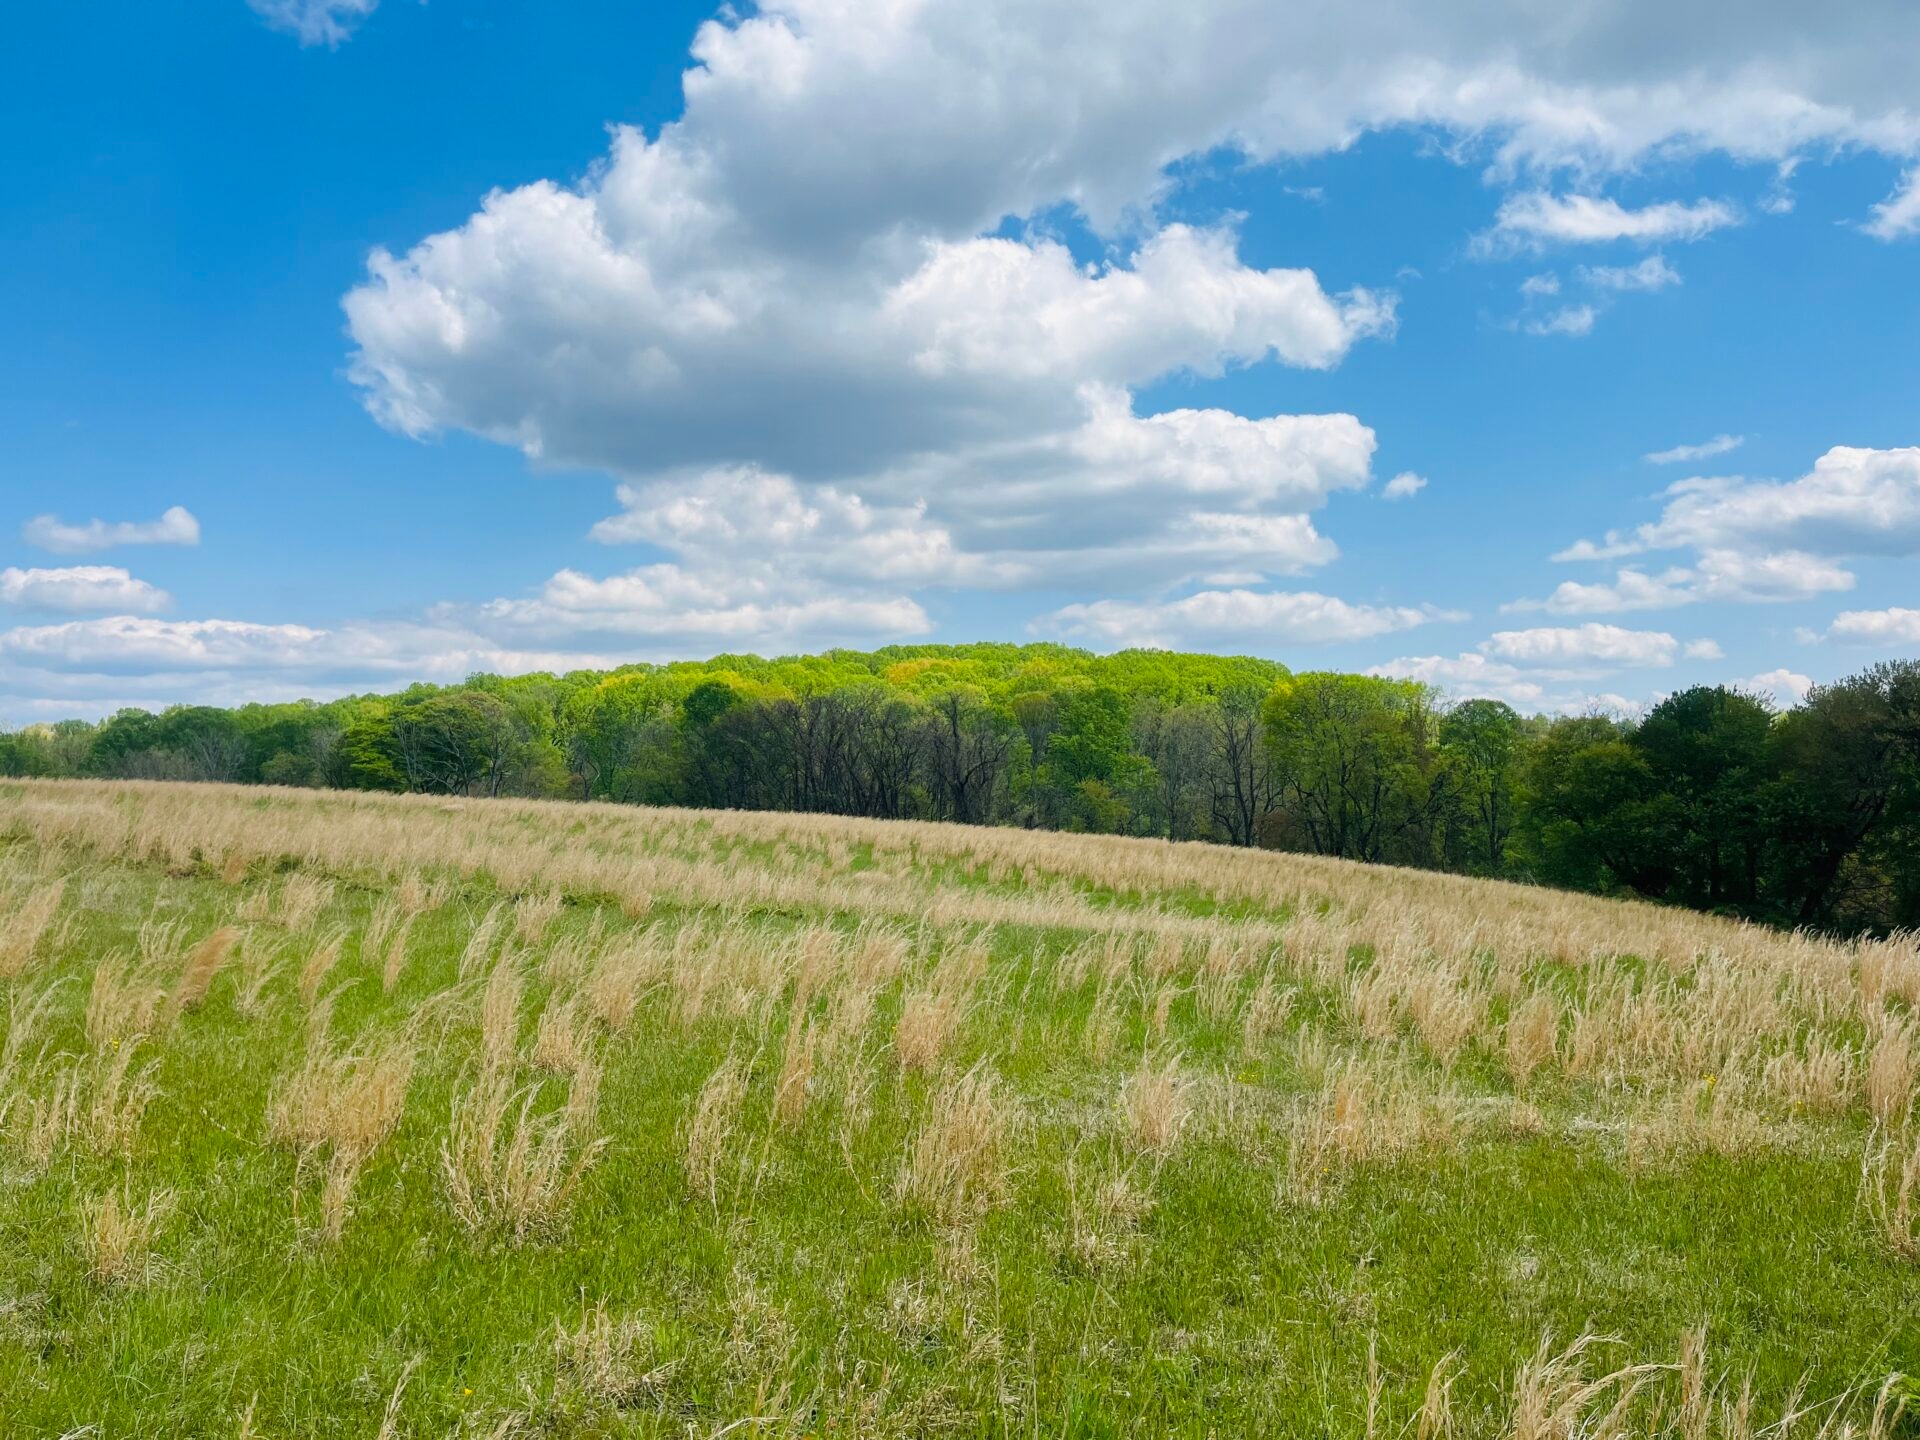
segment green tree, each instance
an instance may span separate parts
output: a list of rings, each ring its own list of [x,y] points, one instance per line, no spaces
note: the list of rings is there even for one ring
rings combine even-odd
[[[1433,691],[1415,682],[1328,673],[1305,673],[1277,683],[1263,710],[1267,737],[1280,779],[1282,803],[1269,837],[1285,847],[1362,860],[1432,864],[1437,823],[1450,799],[1449,777],[1438,755]]]
[[[1509,705],[1490,699],[1471,699],[1451,708],[1441,719],[1439,743],[1453,769],[1470,842],[1467,867],[1487,875],[1505,871],[1508,841],[1515,821],[1525,723]]]

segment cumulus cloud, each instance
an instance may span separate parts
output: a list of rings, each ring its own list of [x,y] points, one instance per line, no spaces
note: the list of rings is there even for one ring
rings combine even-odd
[[[1232,235],[1173,224],[1155,234],[1121,267],[1084,271],[1059,242],[985,239],[933,246],[921,267],[887,293],[884,320],[905,338],[917,370],[931,378],[959,375],[1008,376],[1028,383],[1069,374],[1085,382],[1138,383],[1181,368],[1208,373],[1272,358],[1297,366],[1323,369],[1339,361],[1357,339],[1392,328],[1391,302],[1364,290],[1329,298],[1310,270],[1252,270],[1238,262]]]
[[[359,24],[377,9],[379,0],[247,0],[249,7],[271,28],[295,36],[302,46],[325,45],[333,48],[348,39]]]
[[[1769,699],[1777,706],[1786,707],[1802,703],[1814,685],[1810,677],[1782,667],[1750,677],[1730,682],[1732,687]]]
[[[1369,668],[1367,674],[1388,678],[1413,680],[1438,688],[1456,699],[1483,698],[1500,700],[1519,709],[1540,708],[1548,692],[1542,681],[1515,665],[1490,659],[1484,653],[1464,652],[1452,658],[1438,655],[1402,657]]]
[[[25,609],[53,611],[128,611],[148,614],[168,607],[171,598],[162,590],[136,578],[123,568],[103,566],[79,566],[58,568],[26,568],[10,567],[0,570],[0,603]]]
[[[702,644],[727,649],[756,646],[782,648],[801,643],[828,645],[861,640],[903,638],[926,634],[933,627],[924,610],[912,598],[834,594],[798,597],[751,579],[728,585],[671,564],[662,564],[602,579],[565,569],[548,580],[535,598],[495,600],[479,608],[476,619],[488,630],[555,645],[640,639],[671,642],[676,649]],[[449,609],[448,620],[461,614]]]
[[[1716,230],[1739,223],[1739,213],[1725,202],[1704,199],[1693,203],[1665,202],[1631,210],[1613,199],[1582,195],[1555,196],[1541,190],[1513,195],[1501,204],[1492,231],[1483,239],[1482,248],[1536,247],[1549,243],[1591,244],[1624,240],[1644,244],[1697,241]],[[1616,276],[1628,275],[1629,271],[1615,271]]]
[[[1592,674],[1572,675],[1520,666],[1488,658],[1486,654],[1471,650],[1452,657],[1436,655],[1400,657],[1369,668],[1367,674],[1396,679],[1409,679],[1435,687],[1455,702],[1479,698],[1502,701],[1523,713],[1571,715],[1598,714],[1634,716],[1645,712],[1646,701],[1591,687]]]
[[[1611,667],[1663,667],[1672,665],[1679,651],[1679,642],[1669,633],[1632,630],[1600,623],[1589,623],[1574,627],[1547,627],[1494,633],[1481,647],[1489,656],[1516,664],[1559,668],[1600,666]]]
[[[1369,674],[1416,680],[1436,687],[1454,699],[1491,698],[1532,713],[1637,713],[1645,708],[1643,701],[1594,687],[1626,671],[1670,668],[1679,659],[1709,661],[1724,658],[1719,644],[1705,637],[1683,643],[1670,633],[1629,629],[1590,622],[1576,627],[1550,627],[1497,632],[1471,650],[1454,656],[1404,656],[1370,668]]]
[[[1509,602],[1502,610],[1517,612],[1538,610],[1561,614],[1597,614],[1669,608],[1707,600],[1746,602],[1788,601],[1853,588],[1855,575],[1838,564],[1804,552],[1788,551],[1752,555],[1730,550],[1703,551],[1694,566],[1675,566],[1653,575],[1632,566],[1619,569],[1610,583],[1561,582],[1545,599]],[[1575,555],[1568,558],[1594,558],[1603,547],[1593,547],[1591,554]]]
[[[1693,462],[1729,453],[1743,445],[1745,436],[1722,434],[1707,441],[1695,444],[1682,444],[1663,450],[1648,453],[1641,458],[1647,463],[1657,465]]]
[[[461,625],[420,621],[324,627],[217,620],[169,620],[122,615],[0,631],[0,713],[11,719],[101,716],[130,705],[157,710],[173,704],[233,704],[330,697],[371,688],[392,688],[422,680],[452,684],[477,671],[508,674],[589,666],[604,669],[633,657],[620,651],[515,649]]]
[[[1453,616],[1428,608],[1355,604],[1314,592],[1264,592],[1237,588],[1204,591],[1176,600],[1149,602],[1107,600],[1066,606],[1034,624],[1037,633],[1082,640],[1099,647],[1169,647],[1220,639],[1239,644],[1257,642],[1268,648],[1285,644],[1314,644],[1369,639]]]
[[[1900,157],[1920,147],[1907,70],[1889,57],[1920,36],[1920,18],[1891,0],[1815,24],[1785,6],[1727,28],[1652,0],[1515,18],[1396,0],[1360,0],[1336,11],[1203,0],[1176,8],[1141,0],[926,0],[875,9],[832,0],[773,0],[700,27],[681,117],[652,133],[616,128],[608,154],[577,183],[539,182],[493,193],[464,224],[370,259],[366,280],[345,298],[354,379],[374,416],[409,436],[464,429],[550,465],[606,470],[627,483],[626,513],[603,526],[675,557],[610,579],[556,577],[548,592],[502,601],[492,623],[544,626],[605,586],[651,635],[674,595],[706,626],[736,606],[911,624],[919,588],[1048,585],[1097,593],[1263,595],[1255,584],[1325,564],[1338,552],[1316,516],[1332,495],[1368,485],[1373,434],[1351,416],[1242,416],[1214,408],[1138,414],[1135,394],[1158,378],[1268,364],[1324,369],[1394,329],[1394,301],[1376,274],[1319,275],[1245,253],[1233,226],[1167,223],[1162,205],[1183,158],[1225,148],[1254,163],[1340,150],[1368,131],[1409,126],[1439,136],[1511,194],[1495,225],[1512,242],[1682,243],[1740,219],[1715,198],[1628,207],[1601,192],[1647,157],[1721,152],[1774,165],[1848,146]],[[777,513],[803,518],[800,579],[727,573],[710,531],[727,503],[714,476],[778,477]],[[1586,275],[1590,299],[1538,322],[1555,333],[1582,334],[1611,294],[1673,283],[1659,257]],[[917,573],[878,578],[857,562],[883,551]]]
[[[111,522],[95,519],[82,524],[69,524],[50,514],[32,518],[22,529],[26,543],[55,554],[78,554],[131,545],[161,545],[198,546],[201,534],[198,519],[183,507],[173,506],[152,522]]]
[[[873,13],[825,0],[785,0],[699,30],[683,116],[653,137],[621,128],[605,162],[577,187],[541,182],[492,195],[474,218],[397,256],[379,252],[345,306],[357,350],[353,371],[376,415],[407,434],[464,428],[553,460],[638,474],[681,466],[744,463],[834,483],[913,454],[1070,428],[1083,384],[1136,385],[1175,367],[1210,371],[1263,358],[1323,366],[1390,322],[1387,300],[1360,290],[1332,293],[1306,272],[1245,265],[1226,232],[1147,224],[1133,252],[1089,272],[1053,240],[989,235],[1003,220],[1069,204],[1103,225],[1147,213],[1174,159],[1226,144],[1257,160],[1338,149],[1366,129],[1430,125],[1493,144],[1500,168],[1624,168],[1651,151],[1725,149],[1745,158],[1779,158],[1820,143],[1904,146],[1920,135],[1884,54],[1915,22],[1891,5],[1870,24],[1755,22],[1735,37],[1680,25],[1649,4],[1573,18],[1485,24],[1405,0],[1369,0],[1332,20],[1288,7],[1053,4],[935,0]],[[1533,234],[1626,232],[1647,239],[1698,233],[1728,218],[1719,201],[1626,210],[1615,202],[1529,191],[1507,217]]]
[[[1809,474],[1785,483],[1734,478],[1693,478],[1669,487],[1667,503],[1659,520],[1638,530],[1638,541],[1648,549],[1683,547],[1746,549],[1793,545],[1816,553],[1905,555],[1920,552],[1920,447],[1882,450],[1837,446],[1822,454]]]
[[[1611,584],[1562,583],[1546,600],[1520,600],[1505,608],[1580,613],[1659,608],[1705,599],[1745,601],[1789,600],[1852,589],[1856,577],[1841,561],[1854,556],[1909,556],[1920,554],[1920,447],[1884,450],[1835,446],[1819,458],[1810,474],[1785,482],[1732,477],[1687,479],[1668,488],[1661,516],[1628,532],[1610,531],[1601,542],[1581,540],[1552,557],[1564,561],[1610,560],[1665,550],[1693,549],[1694,561],[1653,575],[1634,566],[1621,569]]]
[[[1398,500],[1412,498],[1427,487],[1428,483],[1426,478],[1414,472],[1403,472],[1396,475],[1387,482],[1382,491],[1383,498],[1390,500]]]
[[[1883,610],[1843,612],[1836,617],[1829,630],[1830,637],[1845,644],[1885,647],[1920,645],[1920,609],[1891,607]]]

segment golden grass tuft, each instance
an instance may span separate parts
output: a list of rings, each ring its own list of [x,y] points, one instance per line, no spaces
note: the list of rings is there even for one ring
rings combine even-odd
[[[217,929],[203,939],[190,953],[170,997],[171,1006],[176,1013],[191,1011],[203,1002],[215,978],[239,945],[242,933],[236,928],[228,926]]]
[[[481,998],[480,1013],[480,1053],[483,1066],[489,1069],[502,1069],[511,1067],[519,1045],[520,1015],[524,984],[517,965],[517,957],[510,948],[501,952],[490,974]]]
[[[541,1092],[539,1084],[516,1090],[510,1074],[488,1067],[454,1103],[448,1133],[442,1147],[442,1171],[452,1214],[470,1231],[499,1233],[515,1243],[554,1234],[559,1228],[581,1181],[608,1142],[593,1132],[593,1117],[582,1104],[544,1112],[537,1108]]]
[[[117,1286],[137,1283],[149,1277],[153,1268],[152,1246],[175,1210],[175,1194],[171,1191],[155,1192],[139,1207],[119,1192],[110,1190],[81,1207],[81,1244],[90,1277],[98,1283]]]
[[[1416,1153],[1442,1150],[1453,1145],[1461,1129],[1457,1105],[1449,1094],[1423,1091],[1402,1068],[1373,1066],[1354,1058],[1329,1060],[1321,1090],[1305,1098],[1291,1118],[1286,1185],[1295,1198],[1317,1204],[1357,1164],[1397,1160]]]
[[[1870,1037],[1864,1072],[1864,1087],[1868,1108],[1874,1119],[1882,1125],[1896,1124],[1906,1116],[1913,1102],[1916,1077],[1920,1075],[1920,1055],[1916,1055],[1915,1027],[1911,1021],[1887,1016],[1878,1020],[1878,1034]]]
[[[574,1075],[594,1062],[590,1017],[578,996],[564,998],[552,997],[541,1014],[528,1058],[535,1067],[555,1074]]]
[[[965,1013],[964,1002],[954,993],[943,991],[913,991],[904,997],[895,1030],[895,1054],[902,1068],[911,1071],[929,1072],[935,1069],[960,1029]]]
[[[691,1193],[717,1206],[721,1173],[729,1156],[739,1108],[747,1091],[747,1067],[736,1057],[730,1056],[708,1078],[697,1097],[685,1130],[685,1157],[687,1180]]]
[[[1860,1086],[1857,1053],[1849,1046],[1813,1031],[1796,1047],[1768,1059],[1763,1072],[1763,1085],[1772,1098],[1797,1113],[1838,1116],[1846,1112]]]
[[[1876,1132],[1867,1142],[1861,1162],[1860,1201],[1872,1223],[1896,1256],[1908,1262],[1920,1261],[1920,1137],[1900,1142],[1882,1132]]]
[[[653,1363],[653,1327],[641,1316],[613,1317],[603,1301],[584,1313],[579,1324],[571,1327],[556,1321],[553,1336],[556,1373],[562,1389],[587,1401],[617,1410],[632,1409],[661,1398],[667,1382],[678,1367],[676,1362]]]
[[[1176,1146],[1192,1113],[1192,1082],[1182,1076],[1177,1057],[1169,1057],[1162,1065],[1155,1065],[1150,1057],[1144,1054],[1138,1067],[1123,1083],[1118,1105],[1127,1140],[1135,1149],[1161,1155]]]
[[[139,1038],[133,1037],[88,1060],[71,1061],[56,1071],[49,1094],[25,1098],[23,1147],[34,1160],[44,1165],[68,1145],[77,1145],[95,1155],[129,1157],[135,1149],[146,1110],[160,1092],[153,1078],[157,1060],[134,1067]]]
[[[323,1034],[310,1043],[303,1065],[281,1084],[269,1101],[267,1127],[270,1140],[295,1150],[303,1164],[325,1152],[319,1232],[327,1241],[337,1241],[349,1217],[352,1195],[366,1162],[401,1123],[416,1061],[411,1043],[396,1039],[370,1051],[346,1052],[329,1048]]]
[[[408,963],[412,929],[417,918],[409,912],[378,942],[385,946],[382,967],[382,987],[384,993],[391,994],[397,987]],[[364,940],[362,954],[371,953],[372,946]]]
[[[564,898],[558,889],[549,889],[520,897],[514,904],[514,920],[515,932],[521,943],[530,947],[539,945],[552,923],[559,915],[564,907]]]
[[[302,1004],[310,1009],[316,1004],[322,984],[340,960],[346,937],[346,931],[336,930],[319,937],[311,948],[298,976],[297,988]]]
[[[1559,1027],[1559,1011],[1554,996],[1544,991],[1535,991],[1515,1006],[1506,1023],[1504,1037],[1507,1067],[1517,1090],[1524,1091],[1532,1077],[1539,1069],[1553,1061],[1557,1050]]]
[[[136,957],[129,956],[118,960],[110,956],[102,958],[96,966],[84,1014],[84,1028],[89,1043],[95,1051],[108,1051],[153,1032],[168,998],[165,989],[150,978]]]
[[[22,974],[35,957],[57,914],[65,891],[66,880],[62,877],[34,887],[23,897],[8,894],[0,902],[0,961],[0,979],[11,980]]]
[[[781,1067],[775,1085],[773,1112],[776,1122],[787,1130],[797,1129],[804,1119],[814,1092],[817,1044],[817,1035],[811,1023],[796,1008],[796,1012],[789,1020],[783,1046]]]
[[[503,903],[496,903],[470,933],[458,963],[458,976],[463,980],[479,973],[489,966],[505,920],[505,907]]]
[[[303,1152],[325,1146],[365,1159],[396,1130],[402,1119],[416,1061],[412,1046],[402,1039],[365,1051],[336,1051],[323,1045],[311,1047],[302,1065],[277,1088],[268,1105],[269,1138]]]
[[[281,887],[272,919],[290,934],[304,934],[333,900],[335,887],[332,881],[306,872],[297,872],[286,877]]]
[[[1005,1202],[1010,1190],[1009,1148],[1018,1119],[1017,1107],[992,1074],[980,1066],[936,1088],[930,1099],[927,1114],[912,1142],[898,1182],[898,1192],[903,1203],[945,1224],[971,1220]]]
[[[1639,1166],[1708,1153],[1737,1158],[1789,1143],[1793,1135],[1785,1128],[1768,1123],[1755,1103],[1754,1082],[1741,1071],[1735,1068],[1724,1075],[1707,1075],[1692,1084],[1673,1088],[1665,1097],[1642,1108],[1630,1121],[1627,1134],[1627,1157],[1630,1165]]]
[[[1404,1005],[1429,1054],[1443,1067],[1451,1067],[1482,1026],[1487,1005],[1483,994],[1457,982],[1448,973],[1438,969],[1421,972],[1410,981]]]

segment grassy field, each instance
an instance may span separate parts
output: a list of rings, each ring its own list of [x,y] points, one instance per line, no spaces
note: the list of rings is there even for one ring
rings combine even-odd
[[[822,818],[95,783],[0,783],[0,1433],[9,1436],[1505,1436],[1913,1434],[1898,1372],[1920,1367],[1920,1155],[1911,1113],[1920,1061],[1920,950],[1913,939],[1844,946],[1671,911],[1483,882],[1201,846]]]

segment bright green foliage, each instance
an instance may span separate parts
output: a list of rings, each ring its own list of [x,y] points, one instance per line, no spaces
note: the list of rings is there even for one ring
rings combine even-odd
[[[123,711],[97,726],[72,721],[0,735],[0,774],[196,780],[923,818],[1266,846],[1634,895],[1786,924],[1877,930],[1920,925],[1920,663],[1889,664],[1816,692],[1785,716],[1727,687],[1696,687],[1666,699],[1638,723],[1593,716],[1525,719],[1495,700],[1449,704],[1414,682],[1320,672],[1295,675],[1270,660],[1137,650],[1102,656],[1064,646],[985,643],[776,658],[743,655],[561,675],[475,676],[463,685],[286,705]]]

